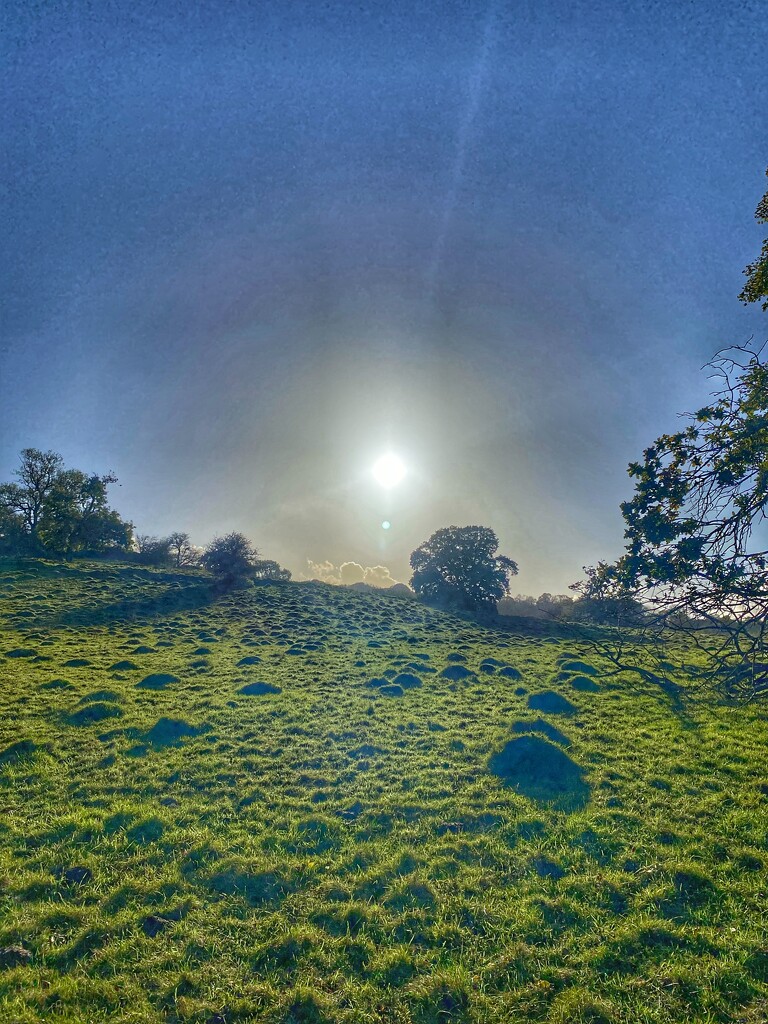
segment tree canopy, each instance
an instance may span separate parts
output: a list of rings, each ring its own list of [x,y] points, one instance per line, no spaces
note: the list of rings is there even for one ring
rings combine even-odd
[[[209,543],[199,561],[203,567],[216,576],[234,579],[251,575],[259,558],[259,554],[247,537],[243,534],[238,532],[232,532],[222,537],[216,537]]]
[[[745,304],[762,300],[762,310],[768,310],[768,237],[763,242],[761,253],[759,257],[745,268],[744,273],[747,277],[747,281],[739,297]],[[761,224],[768,224],[768,190],[758,204],[755,214],[756,221]],[[768,168],[765,173],[768,177]]]
[[[700,646],[710,674],[724,681],[727,692],[747,696],[768,692],[768,439],[768,367],[764,358],[764,346],[732,346],[718,352],[708,366],[719,383],[707,405],[683,416],[689,423],[683,430],[661,435],[627,470],[635,482],[634,497],[621,505],[627,543],[624,555],[613,564],[604,563],[586,569],[588,578],[575,586],[587,600],[640,601],[650,616],[646,624],[658,630],[679,629]],[[761,256],[744,270],[748,280],[739,297],[745,303],[762,300],[762,309],[768,309],[768,239],[764,240]],[[757,204],[756,220],[768,224],[768,191]]]
[[[250,541],[243,533],[231,532],[225,536],[214,538],[200,557],[199,562],[203,567],[226,583],[232,583],[246,578],[281,581],[288,581],[292,578],[290,571],[281,567],[275,560],[261,559],[258,552]]]
[[[411,580],[411,586],[418,596],[427,601],[458,610],[475,611],[495,609],[496,604],[509,590],[509,577],[518,573],[517,563],[506,557],[497,555],[498,539],[492,529],[480,526],[451,527],[437,531],[411,554],[410,565],[414,571]]]
[[[118,480],[113,474],[90,475],[78,470],[65,468],[61,454],[26,447],[21,453],[21,465],[15,473],[18,482],[0,484],[0,545],[7,553],[36,555],[43,554],[68,556],[81,551],[100,552],[111,548],[128,549],[132,538],[132,525],[124,521],[108,504],[107,487]]]
[[[681,629],[700,642],[713,668],[729,679],[744,679],[744,664],[752,665],[750,690],[768,689],[768,619],[768,540],[764,526],[768,501],[768,368],[759,349],[736,347],[720,352],[709,366],[721,382],[710,403],[686,417],[689,425],[677,432],[660,436],[628,470],[635,483],[635,496],[621,505],[627,543],[624,555],[613,564],[602,563],[589,571],[581,590],[587,598],[641,599],[659,627]]]
[[[292,576],[291,572],[279,565],[279,563],[270,559],[257,559],[252,567],[252,574],[254,578],[259,579],[287,582],[291,580]]]

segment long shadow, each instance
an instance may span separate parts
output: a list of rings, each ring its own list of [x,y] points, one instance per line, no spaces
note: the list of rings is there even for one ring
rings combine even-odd
[[[550,637],[563,640],[604,642],[615,640],[617,633],[617,627],[550,618],[544,618],[522,615],[509,615],[498,613],[460,611],[425,602],[425,606],[454,617],[460,621],[472,623],[480,627],[499,632],[539,638]],[[640,646],[647,642],[638,632],[638,636],[632,639]],[[632,628],[628,627],[621,632],[626,636],[632,634]]]
[[[533,735],[524,735],[510,741],[489,759],[489,770],[529,799],[549,805],[566,812],[582,809],[590,800],[590,787],[584,778],[582,768],[562,750],[552,743]]]
[[[649,696],[659,696],[666,702],[669,709],[686,729],[697,728],[697,722],[690,715],[689,708],[701,695],[689,692],[686,687],[665,676],[661,676],[646,668],[632,663],[631,659],[625,659],[625,662],[603,676],[603,682],[611,679],[616,680],[613,685],[618,685],[618,677],[625,675],[636,675],[645,684],[644,691]],[[630,683],[625,684],[632,689],[637,688]]]
[[[226,595],[208,580],[179,589],[172,589],[158,595],[108,601],[70,608],[52,614],[37,616],[25,620],[25,628],[52,628],[72,626],[98,626],[141,619],[162,618],[176,613],[200,608],[213,604]],[[156,582],[158,576],[152,576]]]
[[[674,713],[683,718],[688,719],[688,717],[683,699],[685,692],[685,688],[679,684],[669,679],[657,675],[647,670],[641,670],[642,677],[649,683],[660,690],[668,699],[670,708]],[[636,668],[635,671],[641,671]]]
[[[497,618],[477,619],[479,625],[524,636],[566,639],[594,645],[595,654],[613,661],[602,644],[608,646],[620,638],[623,645],[630,645],[639,649],[655,646],[657,642],[656,638],[646,635],[641,630],[628,627],[620,632],[616,627],[554,620],[545,620],[523,616],[501,616]],[[603,674],[603,678],[619,675],[623,673],[636,674],[649,686],[649,693],[654,689],[667,701],[669,708],[681,721],[686,728],[693,728],[696,724],[688,713],[686,702],[691,700],[692,696],[684,686],[632,662],[628,654],[622,665],[617,664],[613,672]]]
[[[211,604],[227,594],[232,588],[223,582],[173,569],[157,570],[138,565],[108,562],[96,563],[89,561],[51,561],[32,558],[16,559],[0,558],[0,576],[13,573],[30,578],[50,578],[54,592],[57,584],[75,580],[83,586],[84,596],[77,595],[80,603],[59,609],[42,606],[39,610],[23,609],[23,621],[16,622],[12,613],[7,616],[10,623],[27,630],[74,626],[95,626],[144,618],[161,617],[175,612],[196,609]],[[154,585],[149,593],[136,593],[144,584]]]
[[[17,574],[33,578],[50,577],[58,579],[76,576],[86,577],[91,580],[113,580],[120,578],[154,582],[183,583],[190,581],[190,574],[170,568],[150,568],[137,564],[130,564],[108,560],[97,562],[75,558],[68,560],[0,556],[0,575]]]

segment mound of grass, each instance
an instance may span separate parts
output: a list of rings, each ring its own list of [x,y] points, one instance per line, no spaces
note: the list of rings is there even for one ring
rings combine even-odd
[[[511,666],[505,666],[498,670],[497,674],[502,677],[514,680],[519,680],[522,678],[522,674],[518,669]]]
[[[599,692],[601,689],[600,685],[590,678],[586,676],[574,676],[567,678],[568,684],[578,691],[585,692]]]
[[[528,699],[528,707],[533,710],[554,714],[572,715],[577,711],[576,707],[569,701],[561,695],[551,690],[530,695]]]
[[[517,733],[541,733],[553,742],[558,743],[564,746],[570,746],[571,740],[553,725],[539,718],[534,721],[523,720],[514,722],[512,726],[512,730]]]
[[[524,735],[519,738],[511,740],[499,751],[490,758],[489,765],[490,771],[534,800],[564,803],[569,806],[585,804],[589,798],[589,788],[583,777],[582,769],[558,747],[547,741],[533,735]]]
[[[24,739],[11,744],[11,745],[0,751],[0,765],[16,764],[17,762],[33,757],[41,747],[29,739]]]
[[[277,694],[282,692],[282,688],[266,682],[258,681],[253,683],[247,684],[239,689],[239,693],[249,696],[258,696],[270,694]]]
[[[154,673],[145,677],[136,684],[137,688],[157,690],[162,689],[172,684],[180,681],[178,676],[168,673]]]
[[[394,677],[392,681],[392,686],[400,686],[403,690],[407,689],[418,688],[422,686],[422,680],[415,674],[408,672],[401,672]]]
[[[445,679],[457,681],[466,679],[472,676],[472,672],[463,665],[461,664],[451,664],[441,671],[440,676]]]
[[[69,714],[66,719],[67,723],[72,726],[85,726],[100,722],[110,718],[122,717],[123,713],[122,708],[116,704],[98,700],[92,703],[88,703]]]
[[[195,727],[184,721],[162,717],[154,725],[143,737],[144,742],[156,747],[161,747],[176,744],[184,739],[200,735],[205,729]]]

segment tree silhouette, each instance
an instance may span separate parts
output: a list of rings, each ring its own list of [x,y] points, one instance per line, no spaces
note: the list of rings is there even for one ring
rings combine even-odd
[[[167,539],[170,555],[174,566],[178,568],[186,566],[192,566],[198,564],[200,556],[199,551],[192,544],[188,533],[179,531],[171,533]]]
[[[253,564],[252,571],[253,578],[260,579],[286,582],[291,580],[292,576],[290,571],[280,566],[278,562],[268,559],[258,560]]]
[[[200,559],[201,565],[211,573],[224,579],[233,580],[251,575],[258,560],[258,553],[246,536],[238,532],[232,532],[222,537],[214,538],[207,547]]]
[[[458,610],[475,611],[495,609],[496,603],[508,592],[510,576],[518,573],[517,563],[506,557],[497,555],[498,540],[493,530],[479,526],[456,527],[452,526],[437,531],[411,554],[410,564],[414,572],[410,584],[418,596],[427,601]]]
[[[578,588],[587,599],[640,600],[651,614],[650,625],[658,631],[679,631],[699,646],[711,677],[722,679],[728,692],[749,696],[768,691],[768,539],[760,526],[768,516],[768,368],[761,351],[737,346],[718,354],[710,365],[722,382],[711,403],[686,417],[690,424],[676,433],[662,435],[643,452],[643,460],[629,465],[629,474],[635,481],[635,495],[621,506],[627,542],[625,553],[615,564],[599,563]]]

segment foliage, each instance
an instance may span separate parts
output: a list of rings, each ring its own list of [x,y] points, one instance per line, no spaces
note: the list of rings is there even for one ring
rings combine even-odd
[[[14,509],[13,503],[8,501],[6,489],[13,485],[0,485],[0,555],[8,556],[29,554],[34,553],[34,546],[21,516]]]
[[[535,605],[536,609],[547,617],[555,619],[567,619],[570,617],[574,603],[573,599],[567,595],[555,595],[545,592],[535,599]]]
[[[6,517],[13,520],[15,527],[27,541],[28,549],[33,550],[39,546],[38,533],[41,521],[48,506],[57,476],[63,471],[63,459],[59,454],[52,451],[43,452],[36,449],[28,448],[21,451],[21,466],[15,473],[20,482],[0,485],[0,504]]]
[[[570,595],[553,595],[549,593],[544,593],[537,597],[530,595],[520,594],[505,596],[501,598],[497,605],[498,614],[509,616],[518,616],[543,620],[566,620],[570,618],[575,601]]]
[[[101,552],[112,548],[127,549],[131,542],[133,528],[108,506],[107,487],[118,480],[113,474],[89,475],[77,470],[64,468],[63,458],[57,453],[28,448],[22,451],[20,468],[15,472],[19,482],[0,485],[0,528],[4,549],[10,553],[62,555],[67,556],[80,551]]]
[[[630,464],[628,473],[635,481],[635,496],[621,505],[627,542],[625,554],[613,565],[603,563],[591,570],[580,591],[587,598],[640,599],[652,612],[655,626],[682,630],[702,644],[709,653],[711,668],[743,690],[743,665],[748,662],[756,670],[749,676],[749,692],[768,688],[768,659],[765,649],[768,602],[768,556],[764,526],[768,496],[768,368],[759,351],[738,346],[718,354],[710,365],[720,383],[711,403],[686,417],[690,422],[682,431],[663,435],[643,453],[643,461]]]
[[[646,620],[646,613],[642,603],[633,593],[630,587],[620,585],[610,574],[608,564],[600,561],[596,567],[584,567],[586,581],[575,584],[570,588],[581,592],[581,597],[574,602],[568,617],[571,621],[613,626],[619,629],[642,625]]]
[[[768,237],[763,242],[760,257],[745,268],[744,273],[747,277],[747,282],[739,297],[745,304],[762,300],[762,310],[768,310]],[[768,190],[759,202],[754,216],[759,224],[768,224]],[[765,173],[768,177],[768,168]]]
[[[139,534],[135,536],[136,560],[142,564],[161,567],[172,565],[172,560],[170,538],[159,538],[153,535]]]
[[[240,532],[231,532],[223,537],[216,537],[209,543],[200,559],[201,565],[211,573],[222,578],[235,579],[252,575],[259,560],[258,553],[249,540]]]
[[[627,595],[621,598],[613,594],[595,592],[590,596],[583,596],[576,599],[569,595],[559,594],[553,595],[546,592],[537,597],[521,594],[502,598],[498,603],[498,611],[500,615],[526,617],[543,621],[583,623],[623,627],[640,625],[645,619],[645,612],[640,602]],[[587,573],[590,578],[598,569],[585,567]],[[572,589],[581,589],[582,584],[575,584]]]
[[[257,579],[262,579],[287,582],[291,580],[291,572],[280,566],[275,560],[259,559],[252,565],[252,576]]]
[[[508,592],[510,576],[518,573],[517,563],[506,557],[497,555],[498,540],[493,530],[478,526],[457,527],[453,526],[437,531],[411,554],[410,565],[414,571],[410,584],[418,596],[427,601],[458,610],[475,611],[494,609],[498,601]]]
[[[159,538],[151,535],[141,534],[135,537],[136,560],[145,565],[161,566],[171,566],[178,568],[194,566],[199,563],[201,552],[191,542],[189,535],[184,532],[174,532],[168,536]]]

